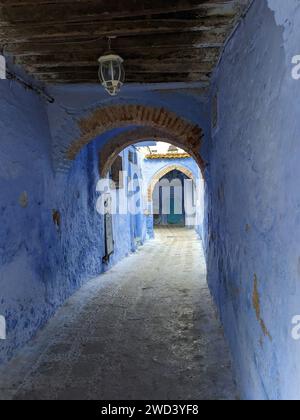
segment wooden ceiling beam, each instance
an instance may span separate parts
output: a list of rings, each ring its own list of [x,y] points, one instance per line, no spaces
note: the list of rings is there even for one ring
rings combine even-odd
[[[136,4],[135,0],[127,0],[126,6],[130,7],[131,9],[135,8],[139,10],[147,10],[153,8],[161,8],[163,4],[165,7],[164,0],[143,0],[143,4]],[[169,4],[168,7],[173,7],[177,4],[179,8],[194,7],[202,3],[208,2],[211,0],[189,0],[185,1],[177,0],[168,0]],[[37,0],[0,0],[0,6],[16,7],[32,5],[37,5]],[[38,0],[39,5],[53,5],[62,4],[67,5],[75,2],[73,0]],[[96,3],[101,4],[102,9],[105,10],[107,9],[107,2],[103,0],[76,0],[77,4]],[[113,6],[108,9],[111,11],[117,8]],[[222,0],[216,0],[215,3],[222,2]],[[117,0],[114,2],[117,3]],[[233,0],[226,0],[231,1]],[[124,7],[124,1],[123,4]]]
[[[190,32],[200,32],[214,30],[216,27],[221,30],[227,31],[230,26],[231,19],[218,17],[220,18],[199,18],[201,19],[179,21],[178,19],[154,20],[107,21],[65,24],[47,24],[35,26],[28,24],[12,25],[8,27],[0,27],[0,38],[2,43],[9,43],[12,39],[14,43],[31,41],[36,42],[43,41],[68,40],[73,38],[88,39],[99,37],[106,38],[109,36],[118,36],[118,37],[147,35],[152,34],[158,34]]]
[[[116,36],[111,47],[125,59],[126,83],[136,83],[201,82],[208,85],[210,76],[217,62],[221,49],[236,21],[249,0],[113,0],[109,2],[102,0],[0,0],[0,43],[5,53],[11,55],[17,65],[21,65],[34,76],[47,83],[99,83],[97,59],[107,51],[107,36]]]
[[[219,48],[190,49],[181,50],[177,48],[169,48],[141,50],[127,51],[118,51],[122,57],[126,60],[126,67],[132,64],[141,63],[141,60],[149,65],[163,62],[170,65],[177,62],[188,62],[192,61],[199,62],[215,62],[218,58],[220,50]],[[74,65],[83,66],[88,65],[91,63],[96,63],[99,56],[99,50],[92,50],[86,52],[78,53],[74,52],[64,53],[56,53],[48,55],[39,55],[17,56],[15,58],[15,63],[21,65],[45,67],[58,66],[70,66]]]
[[[185,62],[179,61],[170,63],[160,62],[147,62],[141,61],[139,62],[126,62],[125,68],[130,73],[138,74],[141,73],[156,74],[193,72],[206,74],[212,72],[215,64],[214,62],[203,62],[193,61]],[[45,74],[71,72],[93,72],[97,74],[99,68],[96,62],[93,62],[88,65],[82,66],[71,65],[67,66],[52,66],[48,67],[44,66],[24,66],[31,74]]]
[[[211,31],[201,32],[176,33],[160,35],[156,34],[150,35],[144,35],[133,37],[125,37],[114,39],[113,49],[119,53],[122,49],[127,51],[138,48],[141,49],[174,47],[181,48],[190,48],[221,47],[225,41],[227,34],[225,30],[215,29]],[[77,51],[85,52],[90,49],[97,49],[100,53],[104,53],[107,49],[107,41],[102,39],[91,40],[87,41],[79,39],[73,39],[68,42],[63,40],[55,42],[54,41],[38,42],[18,42],[20,43],[11,42],[6,44],[6,51],[14,55],[27,55],[45,53],[54,53],[58,51],[63,52]]]
[[[198,73],[180,73],[176,74],[164,74],[160,75],[154,74],[143,74],[139,75],[133,74],[127,74],[126,79],[126,83],[136,83],[140,84],[159,83],[175,83],[184,81],[187,82],[202,82],[207,84],[208,87],[209,83],[209,75]],[[94,72],[84,74],[79,72],[80,73],[53,73],[50,75],[39,75],[39,80],[48,83],[95,83],[100,84],[99,80],[97,76]]]
[[[216,15],[229,15],[234,16],[236,13],[237,1],[233,0],[228,0],[224,4],[224,0],[148,0],[138,1],[129,0],[125,2],[124,0],[115,0],[109,3],[105,0],[69,1],[64,0],[51,2],[33,1],[23,3],[13,4],[1,1],[0,13],[0,23],[34,22],[60,22],[89,21],[93,19],[108,19],[125,17],[150,16],[154,14],[178,12],[182,11],[197,10],[207,17],[209,9]]]

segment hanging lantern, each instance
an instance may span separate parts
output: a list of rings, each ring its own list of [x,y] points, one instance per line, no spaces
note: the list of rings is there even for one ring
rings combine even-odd
[[[125,72],[123,64],[124,60],[120,56],[115,54],[111,51],[110,46],[111,39],[109,39],[109,52],[103,56],[99,57],[99,78],[102,85],[108,93],[112,96],[116,96],[119,92],[123,85],[125,80]]]

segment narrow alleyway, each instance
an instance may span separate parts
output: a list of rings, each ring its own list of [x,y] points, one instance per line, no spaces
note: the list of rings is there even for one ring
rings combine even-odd
[[[162,228],[157,231],[156,239],[149,242],[136,253],[124,260],[107,273],[89,283],[67,301],[43,331],[13,360],[0,372],[0,399],[150,399],[236,399],[236,392],[232,379],[229,356],[218,320],[215,315],[206,282],[205,261],[201,246],[193,230]]]

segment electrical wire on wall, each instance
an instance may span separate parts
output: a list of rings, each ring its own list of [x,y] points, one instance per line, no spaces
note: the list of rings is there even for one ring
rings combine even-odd
[[[43,89],[36,86],[26,81],[21,77],[15,73],[6,69],[7,79],[16,81],[21,84],[27,89],[34,91],[45,99],[50,103],[54,103],[55,99],[48,94]],[[74,44],[81,43],[85,44],[97,42],[106,38],[102,36],[91,39],[87,40],[70,41],[68,42],[65,41],[51,42],[52,43],[46,42],[40,42],[40,44],[47,45]],[[1,46],[1,53],[5,58],[5,52],[6,44]],[[72,112],[72,108],[68,109],[60,105],[61,108],[68,112]]]
[[[31,90],[35,92],[45,99],[46,101],[50,103],[54,103],[55,101],[55,99],[46,93],[43,89],[33,85],[26,81],[22,78],[14,73],[13,73],[8,70],[6,70],[7,78],[9,80],[13,80],[19,83],[24,87],[29,90]]]
[[[45,90],[41,88],[36,86],[22,78],[22,77],[11,71],[6,67],[5,71],[6,73],[6,79],[15,81],[19,83],[25,88],[28,90],[31,90],[35,92],[42,97],[48,102],[50,103],[54,103],[55,99],[48,94]],[[1,45],[1,54],[4,58],[6,62],[5,51],[5,45]]]

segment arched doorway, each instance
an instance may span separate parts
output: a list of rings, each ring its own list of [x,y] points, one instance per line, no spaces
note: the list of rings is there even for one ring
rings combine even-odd
[[[97,109],[79,122],[79,128],[80,134],[79,138],[73,140],[64,151],[62,158],[58,166],[62,171],[66,171],[72,164],[81,150],[88,144],[96,139],[106,135],[113,130],[123,128],[124,131],[115,135],[107,137],[102,146],[100,151],[100,168],[101,176],[105,177],[111,165],[118,156],[125,148],[129,146],[145,140],[153,139],[157,141],[167,141],[187,151],[196,161],[204,176],[205,163],[201,155],[201,149],[203,137],[203,132],[202,128],[195,124],[180,117],[176,114],[164,108],[158,108],[141,105],[120,105],[118,106],[110,106]]]
[[[65,150],[62,165],[62,170],[67,171],[68,166],[72,167],[72,162],[76,160],[89,145],[95,145],[93,152],[98,151],[98,172],[101,179],[106,179],[109,174],[118,180],[114,196],[120,196],[126,186],[126,182],[117,176],[122,167],[120,157],[124,150],[136,144],[150,139],[159,142],[167,142],[187,152],[195,160],[204,178],[205,163],[201,155],[201,150],[203,135],[203,129],[196,124],[181,117],[165,108],[157,108],[149,106],[129,104],[125,105],[109,106],[98,108],[79,121],[80,134],[77,139],[73,140]],[[140,210],[142,215],[131,216],[130,227],[131,235],[135,236],[131,241],[131,249],[135,249],[137,244],[142,242],[148,229],[144,225],[145,215],[149,222],[148,215],[152,213],[147,198],[147,193],[144,187],[142,194],[143,202]],[[112,173],[111,168],[116,166],[117,170]],[[120,243],[125,243],[120,233]],[[115,236],[119,227],[116,225]],[[120,221],[120,225],[128,222]],[[118,240],[113,243],[117,246]],[[118,218],[114,217],[112,223]]]
[[[196,173],[183,164],[171,164],[169,163],[153,175],[147,187],[148,215],[147,230],[149,237],[154,237],[154,227],[162,226],[185,227],[196,227],[197,205],[199,201],[198,192],[199,194],[198,184],[200,180]]]
[[[186,175],[186,177],[194,181],[196,180],[196,177],[191,170],[182,165],[176,164],[171,164],[167,165],[162,169],[157,172],[152,178],[150,183],[149,184],[147,193],[148,199],[150,203],[152,202],[152,198],[155,187],[159,180],[169,173],[176,170]]]
[[[163,226],[184,227],[186,224],[186,219],[185,202],[187,198],[187,192],[185,188],[185,183],[189,178],[182,172],[177,169],[170,171],[161,178],[157,183],[154,189],[152,198],[153,208],[153,216],[154,226]]]

